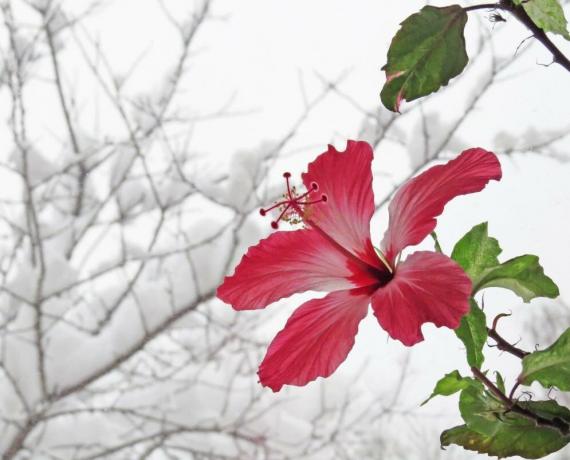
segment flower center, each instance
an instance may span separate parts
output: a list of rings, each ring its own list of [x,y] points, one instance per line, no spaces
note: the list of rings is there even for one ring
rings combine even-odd
[[[302,223],[307,211],[307,206],[319,203],[326,203],[328,199],[327,194],[322,194],[319,199],[314,200],[310,200],[310,194],[318,191],[319,187],[315,181],[310,184],[310,190],[303,194],[298,195],[295,186],[291,186],[289,180],[292,174],[286,171],[283,175],[286,181],[287,192],[283,194],[283,199],[272,206],[268,208],[264,208],[260,209],[260,213],[263,217],[271,210],[278,208],[280,213],[277,219],[271,222],[272,228],[277,229],[278,225],[281,220],[293,224],[297,224]]]

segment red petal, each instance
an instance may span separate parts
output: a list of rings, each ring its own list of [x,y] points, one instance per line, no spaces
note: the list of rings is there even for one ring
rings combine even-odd
[[[476,148],[463,151],[457,158],[444,165],[434,166],[404,184],[397,192],[389,207],[389,225],[381,245],[388,260],[393,261],[396,255],[406,247],[420,243],[436,227],[436,217],[442,213],[445,205],[452,199],[460,195],[477,192],[483,189],[491,179],[498,180],[502,177],[501,167],[496,155],[480,148]]]
[[[379,281],[371,274],[363,270],[357,261],[340,251],[317,231],[311,229],[293,231],[284,231],[276,232],[255,246],[250,247],[235,270],[234,275],[226,277],[223,283],[218,289],[217,294],[220,299],[230,304],[237,310],[248,310],[262,308],[275,301],[293,294],[310,290],[335,291],[374,284]]]
[[[326,152],[320,155],[308,166],[308,170],[302,177],[306,188],[310,191],[312,182],[318,183],[318,190],[314,196],[327,195],[327,203],[319,203],[310,207],[308,215],[309,223],[315,224],[332,239],[365,262],[377,268],[384,268],[373,248],[370,238],[370,221],[375,210],[372,183],[371,163],[373,158],[373,154],[371,146],[365,142],[357,141],[348,141],[346,152],[340,153],[331,145]]]
[[[276,392],[285,384],[301,386],[320,377],[326,377],[332,374],[345,359],[353,346],[360,321],[366,316],[372,290],[368,287],[359,289],[334,292],[321,299],[310,300],[299,307],[288,320],[283,330],[279,332],[271,344],[258,372],[261,383]]]
[[[469,310],[469,299],[472,287],[471,281],[458,264],[445,255],[433,252],[420,251],[412,254],[403,262],[397,266],[394,278],[385,286],[377,290],[372,297],[372,308],[381,326],[393,337],[409,347],[423,340],[421,325],[430,321],[439,327],[444,326],[454,329],[458,327],[461,319]]]

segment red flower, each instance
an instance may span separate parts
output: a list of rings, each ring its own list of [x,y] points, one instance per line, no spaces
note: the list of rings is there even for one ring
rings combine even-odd
[[[468,312],[471,282],[459,265],[443,254],[419,250],[398,263],[397,257],[405,247],[419,243],[436,227],[436,217],[441,214],[447,202],[457,196],[482,190],[491,179],[499,180],[501,176],[500,164],[494,154],[479,148],[467,150],[446,164],[435,166],[400,186],[389,207],[389,225],[377,253],[371,242],[370,223],[374,210],[371,164],[374,154],[366,142],[348,141],[346,152],[341,153],[331,146],[312,163],[302,177],[307,192],[299,196],[289,186],[289,172],[284,175],[287,180],[287,199],[279,204],[282,214],[271,224],[275,229],[279,220],[304,221],[305,229],[276,232],[249,249],[231,276],[227,277],[217,291],[218,297],[238,310],[260,309],[282,298],[308,290],[328,291],[325,297],[308,301],[296,310],[272,342],[258,372],[262,384],[278,392],[284,384],[304,385],[320,376],[327,377],[344,361],[353,345],[360,321],[365,317],[370,303],[380,325],[393,337],[409,347],[423,340],[421,325],[429,321],[440,327],[457,328],[463,315]]]

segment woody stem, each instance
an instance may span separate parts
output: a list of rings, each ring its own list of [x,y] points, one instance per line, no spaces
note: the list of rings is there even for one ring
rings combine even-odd
[[[494,10],[500,10],[507,11],[521,22],[544,47],[548,49],[552,55],[554,61],[570,72],[570,61],[554,43],[548,37],[544,30],[537,26],[527,13],[522,5],[517,5],[511,0],[501,0],[496,3],[488,3],[464,7],[463,10],[467,12],[483,9]]]
[[[511,344],[498,334],[498,332],[494,329],[487,328],[488,336],[494,340],[495,340],[498,349],[509,353],[521,359],[522,359],[530,353],[518,348]]]

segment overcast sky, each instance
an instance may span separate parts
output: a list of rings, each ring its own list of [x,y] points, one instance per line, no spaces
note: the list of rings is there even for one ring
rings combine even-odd
[[[323,90],[323,79],[331,81],[343,76],[339,87],[350,100],[333,93],[317,110],[270,172],[278,184],[284,169],[299,172],[332,141],[341,150],[347,138],[357,138],[364,117],[353,103],[372,113],[382,109],[378,95],[385,77],[379,68],[385,63],[389,42],[402,20],[423,5],[421,1],[353,0],[218,0],[214,2],[215,19],[202,32],[179,105],[192,114],[214,113],[223,108],[229,112],[227,117],[196,124],[192,133],[192,149],[207,155],[210,164],[226,169],[234,152],[257,148],[262,142],[283,136],[303,111],[305,100],[314,98]],[[509,70],[477,104],[446,155],[451,156],[466,148],[480,146],[499,153],[503,169],[503,181],[491,184],[481,193],[455,200],[446,209],[436,228],[445,252],[450,252],[455,242],[474,225],[489,220],[489,233],[500,240],[504,259],[527,253],[538,254],[546,273],[559,285],[562,299],[570,303],[570,163],[525,150],[502,156],[505,146],[538,144],[551,134],[570,130],[570,74],[550,63],[549,55],[536,45]],[[126,74],[136,61],[138,66],[130,84],[133,95],[158,82],[177,53],[177,39],[155,0],[108,1],[84,26],[98,40],[117,74]],[[461,346],[451,331],[425,326],[426,341],[413,348],[411,361],[413,379],[406,388],[408,406],[414,407],[428,395],[439,376],[456,368],[466,372]],[[374,394],[379,383],[392,380],[406,350],[399,342],[389,340],[370,315],[362,325],[355,347],[347,361],[331,379],[343,386],[363,363],[367,363],[365,386]],[[374,165],[377,200],[410,171],[410,153],[420,134],[417,119],[400,122],[400,139],[381,143],[376,152]],[[479,88],[491,60],[488,55],[454,87],[427,102],[425,109],[433,122],[434,138],[462,111],[474,88]],[[511,324],[524,324],[545,301],[537,301],[525,306],[512,294],[491,290],[484,299],[490,312],[513,311],[515,317]],[[494,35],[496,54],[509,57],[529,34],[511,18],[507,23],[487,27]],[[93,118],[93,132],[111,126],[114,118],[106,116],[105,102],[93,106],[89,78],[77,78],[73,83],[86,98],[76,102],[84,105],[84,116]],[[49,126],[52,95],[46,95],[38,85],[36,110],[31,114],[36,124]],[[488,13],[472,13],[467,28],[469,51],[476,50],[479,25]],[[386,212],[382,208],[373,221],[372,238],[378,244],[386,225]],[[549,152],[570,159],[570,135],[555,143]],[[164,0],[176,15],[187,10],[187,0]],[[301,296],[271,307],[289,312],[300,301]],[[424,410],[426,414],[443,410],[453,415],[452,407],[438,402]],[[490,361],[490,365],[502,363],[515,373],[517,364],[504,356]],[[429,420],[437,430],[449,427],[449,420]],[[268,325],[268,339],[282,327],[282,322]],[[526,332],[507,326],[512,339],[516,340]],[[260,218],[256,222],[269,233],[269,223]],[[86,72],[79,64],[67,74]],[[569,55],[570,46],[555,38]],[[72,2],[79,11],[86,1]],[[310,390],[294,388],[288,395]],[[522,342],[529,349],[535,342]],[[45,142],[51,142],[46,128]],[[427,240],[422,247],[432,247]]]

